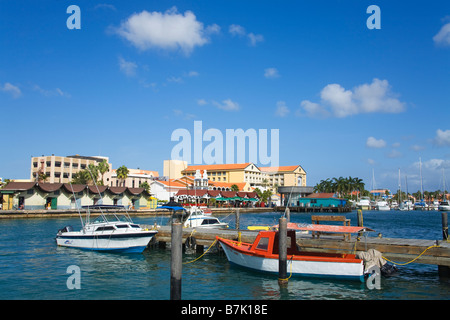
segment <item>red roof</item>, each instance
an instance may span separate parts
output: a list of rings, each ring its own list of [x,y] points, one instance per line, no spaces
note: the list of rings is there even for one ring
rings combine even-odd
[[[335,195],[335,193],[313,193],[307,196],[305,197],[308,198],[336,198]]]

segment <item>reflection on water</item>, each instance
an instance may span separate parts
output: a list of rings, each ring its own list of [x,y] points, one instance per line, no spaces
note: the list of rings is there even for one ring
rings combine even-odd
[[[170,299],[170,251],[156,248],[145,251],[141,254],[100,253],[56,246],[54,239],[57,230],[70,223],[77,229],[78,218],[57,219],[0,220],[0,299]],[[368,290],[364,283],[310,278],[291,278],[286,288],[280,289],[276,275],[269,275],[230,265],[224,255],[208,254],[194,263],[183,265],[182,294],[183,299],[239,299],[286,299],[299,300],[324,299],[450,299],[449,283],[439,280],[436,266],[414,264],[399,267],[399,273],[389,278],[382,278],[381,290]],[[406,238],[420,237],[429,238],[440,236],[440,215],[434,213],[388,214],[375,212],[366,214],[364,220],[365,224],[390,237],[396,236]],[[279,213],[241,214],[241,225],[263,224],[270,225],[277,223]],[[69,290],[65,284],[69,276],[66,272],[70,265],[76,265],[80,267],[81,290]],[[302,214],[291,214],[291,222],[310,222],[310,215]],[[147,217],[134,219],[139,223],[153,224],[155,220]],[[183,262],[191,261],[196,258],[197,254],[184,254]],[[350,213],[346,215],[356,224],[356,213]],[[234,225],[234,216],[230,216],[225,219],[220,218]],[[162,218],[158,217],[157,224],[163,224]]]

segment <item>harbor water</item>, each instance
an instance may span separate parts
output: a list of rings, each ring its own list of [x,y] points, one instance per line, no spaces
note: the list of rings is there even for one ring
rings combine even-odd
[[[166,300],[170,298],[170,249],[148,248],[141,254],[100,253],[56,246],[55,237],[57,230],[69,224],[76,229],[81,228],[80,218],[37,218],[33,219],[0,219],[0,300],[13,299],[80,299],[84,300],[99,299],[137,299]],[[410,300],[421,299],[448,300],[450,296],[450,282],[440,279],[435,265],[413,264],[398,267],[400,272],[390,277],[381,279],[381,289],[368,289],[365,283],[357,282],[307,278],[290,278],[287,288],[281,290],[276,276],[251,271],[230,265],[224,255],[208,253],[196,262],[183,265],[182,278],[182,298],[194,300],[250,299],[299,300],[324,299],[395,300]],[[436,211],[426,212],[412,211],[408,212],[392,211],[388,212],[364,211],[364,225],[376,230],[371,236],[377,236],[380,232],[383,237],[427,239],[442,239],[441,222],[441,213]],[[241,214],[241,229],[250,225],[277,225],[281,212]],[[151,224],[167,224],[167,217],[146,217],[133,218],[136,223]],[[311,215],[305,213],[291,213],[291,222],[311,223]],[[70,286],[73,265],[78,268],[79,289]],[[199,254],[185,253],[182,261],[187,262],[194,260]],[[234,227],[234,215],[218,217]],[[345,214],[351,220],[351,224],[356,226],[356,211]]]

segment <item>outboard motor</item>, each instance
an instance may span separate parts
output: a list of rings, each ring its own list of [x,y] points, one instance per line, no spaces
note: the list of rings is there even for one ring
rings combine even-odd
[[[72,226],[69,225],[65,227],[59,230],[58,229],[58,234],[61,234],[67,232],[72,232],[74,230]]]

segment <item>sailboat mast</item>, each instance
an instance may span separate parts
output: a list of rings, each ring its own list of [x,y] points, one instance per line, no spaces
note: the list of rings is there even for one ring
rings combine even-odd
[[[421,199],[419,200],[423,200],[423,188],[422,171],[422,158],[419,158],[419,165],[420,181],[420,195]]]

